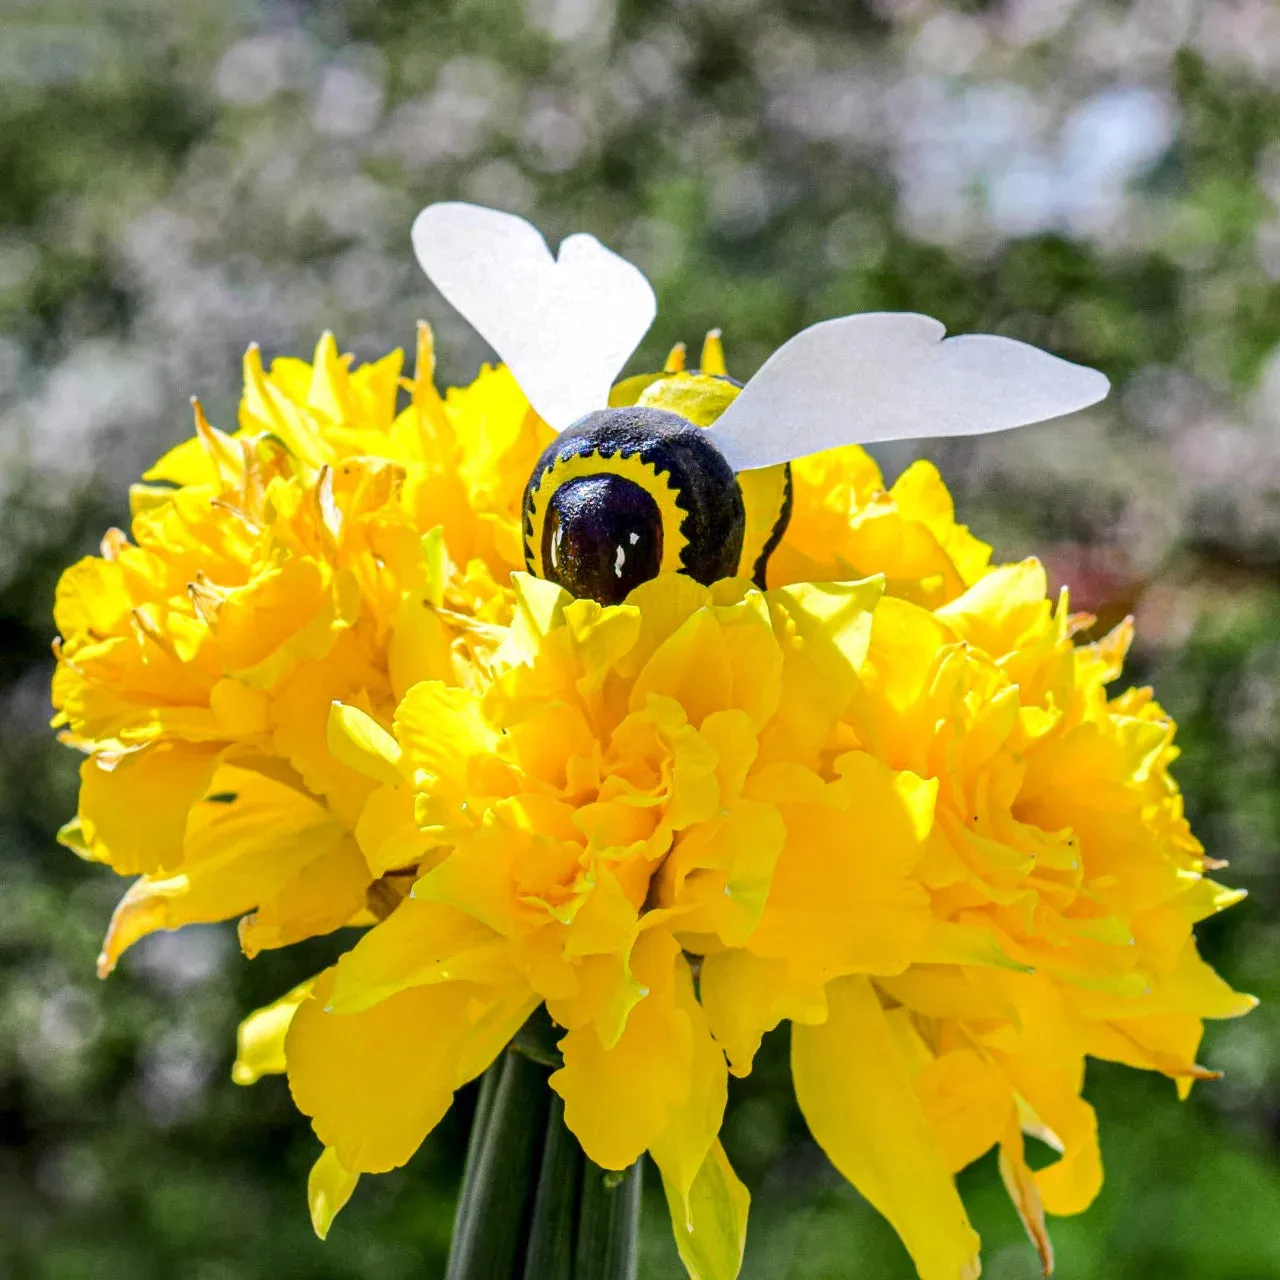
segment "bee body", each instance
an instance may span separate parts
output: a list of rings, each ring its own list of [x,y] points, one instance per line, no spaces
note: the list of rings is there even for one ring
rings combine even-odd
[[[731,468],[704,431],[673,412],[649,407],[631,406],[597,411],[559,435],[537,462],[525,492],[524,509],[526,559],[531,572],[559,583],[574,594],[607,603],[619,603],[631,589],[660,572],[682,572],[706,584],[735,574],[741,557],[746,520],[742,496]]]
[[[791,506],[790,466],[784,465],[736,475],[706,431],[738,394],[740,385],[724,375],[670,370],[627,380],[613,389],[610,408],[586,416],[559,436],[539,459],[526,490],[524,506],[526,562],[531,572],[558,582],[573,593],[607,603],[620,602],[633,587],[661,572],[682,572],[706,584],[725,577],[744,576],[764,587],[768,558],[784,533]]]

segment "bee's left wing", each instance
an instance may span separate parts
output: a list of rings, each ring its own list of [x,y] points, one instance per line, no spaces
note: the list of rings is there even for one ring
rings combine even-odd
[[[785,343],[766,362],[710,429],[717,445],[737,472],[766,467],[839,445],[909,438],[982,434],[1034,423],[1080,410],[1104,398],[1110,387],[1106,376],[1011,339],[988,335],[966,335],[943,340],[946,328],[933,318],[911,313],[866,313],[817,323]]]
[[[653,290],[641,271],[585,233],[567,237],[554,257],[540,232],[519,216],[460,202],[429,205],[415,219],[411,236],[418,261],[437,288],[495,349],[539,414],[558,431],[589,412],[606,407],[612,383],[651,326],[657,308]]]

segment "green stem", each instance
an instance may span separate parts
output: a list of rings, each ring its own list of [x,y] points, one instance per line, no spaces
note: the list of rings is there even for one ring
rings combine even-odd
[[[638,1235],[642,1182],[642,1163],[638,1161],[622,1173],[607,1171],[589,1161],[585,1161],[577,1240],[575,1280],[636,1280],[638,1264]]]
[[[540,1009],[485,1074],[477,1103],[457,1211],[446,1280],[636,1280],[641,1176],[640,1163],[621,1173],[607,1172],[589,1161],[564,1121],[564,1101],[547,1086],[552,1068],[561,1065],[556,1028]]]
[[[488,1071],[477,1109],[458,1206],[446,1280],[513,1280],[521,1253],[549,1107],[548,1070],[519,1052],[507,1049]]]
[[[577,1140],[564,1124],[564,1102],[559,1096],[553,1095],[525,1261],[523,1280],[574,1280],[574,1246],[585,1159]]]
[[[501,1072],[497,1063],[483,1074],[472,1121],[453,1233],[454,1242],[467,1234],[476,1197],[466,1194],[476,1179],[476,1168],[486,1132],[492,1116],[494,1102]]]

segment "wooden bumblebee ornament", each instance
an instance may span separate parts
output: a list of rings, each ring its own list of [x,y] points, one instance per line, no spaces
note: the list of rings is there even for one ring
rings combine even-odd
[[[569,236],[554,257],[541,234],[523,218],[461,202],[430,205],[415,220],[412,243],[421,266],[439,290],[496,350],[540,416],[560,434],[537,461],[524,493],[523,520],[527,568],[580,596],[617,604],[636,586],[662,572],[682,572],[705,584],[737,574],[764,585],[769,556],[782,538],[790,512],[790,461],[831,447],[917,437],[973,435],[1027,425],[1077,411],[1101,400],[1110,388],[1104,375],[1009,338],[976,334],[946,339],[942,323],[915,313],[867,313],[818,322],[783,344],[744,387],[727,378],[715,337],[704,350],[701,369],[615,380],[657,314],[654,292],[641,271],[585,233]]]

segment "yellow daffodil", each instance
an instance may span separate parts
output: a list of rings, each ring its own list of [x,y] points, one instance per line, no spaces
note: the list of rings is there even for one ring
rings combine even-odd
[[[401,353],[353,370],[326,334],[312,364],[281,358],[265,373],[256,348],[247,354],[239,430],[230,436],[210,426],[196,406],[196,434],[163,457],[132,492],[132,540],[117,529],[106,535],[101,551],[66,570],[57,592],[58,662],[52,693],[65,740],[85,752],[78,815],[61,837],[76,851],[137,879],[113,919],[99,964],[105,974],[128,945],[155,929],[243,915],[240,938],[249,954],[383,913],[399,899],[395,879],[377,885],[352,834],[371,786],[330,752],[325,738],[329,706],[337,698],[389,716],[401,696],[421,678],[478,681],[512,601],[507,576],[518,552],[520,481],[545,432],[506,370],[484,370],[472,386],[441,399],[433,387],[430,334],[423,328],[408,406],[399,412]]]
[[[648,1149],[660,1167],[683,1238],[713,1183],[740,1217],[712,1224],[736,1273],[746,1199],[716,1143],[726,1092],[727,1064],[696,998],[688,952],[740,945],[755,930],[787,832],[775,797],[794,789],[797,770],[820,794],[802,799],[814,842],[840,841],[852,855],[850,805],[878,806],[900,849],[858,871],[860,920],[884,945],[868,945],[855,962],[859,972],[897,972],[909,962],[913,938],[928,926],[926,895],[905,878],[921,850],[911,814],[921,788],[898,787],[883,766],[845,776],[843,762],[830,783],[804,768],[834,729],[842,698],[851,695],[881,583],[796,586],[763,593],[733,579],[710,590],[678,575],[660,576],[611,609],[573,599],[553,584],[517,575],[518,609],[500,660],[508,665],[482,693],[424,681],[401,701],[390,732],[354,706],[335,706],[330,737],[339,756],[378,783],[356,832],[372,868],[401,866],[408,851],[424,869],[410,898],[322,977],[293,1020],[285,1049],[293,1094],[342,1168],[356,1174],[403,1164],[447,1109],[455,1089],[484,1069],[540,1003],[563,1029],[563,1068],[550,1078],[587,1156],[608,1169],[624,1169]]]
[[[847,446],[793,461],[793,505],[787,533],[770,561],[770,583],[853,580],[879,572],[887,577],[886,592],[934,609],[954,599],[990,570],[991,549],[955,520],[953,500],[934,464],[918,459],[887,489],[877,464],[859,446]]]
[[[735,581],[707,590],[679,578],[658,578],[612,609],[568,600],[556,586],[522,578],[502,671],[484,693],[418,685],[385,728],[353,708],[334,708],[332,743],[341,756],[379,783],[358,833],[373,866],[392,865],[415,840],[430,848],[411,898],[320,980],[274,1048],[342,1179],[403,1163],[448,1106],[453,1089],[480,1072],[540,1002],[563,1029],[564,1068],[552,1077],[569,1125],[595,1161],[619,1169],[648,1148],[663,1174],[681,1251],[693,1276],[736,1275],[747,1201],[715,1138],[724,1102],[724,1068],[745,1075],[764,1032],[791,1018],[796,1092],[814,1133],[840,1170],[894,1223],[925,1280],[977,1275],[978,1248],[952,1175],[995,1145],[1011,1196],[1048,1269],[1052,1256],[1043,1214],[1082,1211],[1101,1185],[1095,1119],[1079,1095],[1089,1054],[1163,1072],[1185,1087],[1207,1073],[1194,1062],[1203,1018],[1234,1016],[1251,1008],[1197,957],[1191,925],[1241,896],[1211,883],[1170,775],[1172,724],[1144,692],[1106,697],[1129,639],[1127,628],[1091,646],[1072,643],[1079,620],[1046,599],[1043,569],[1032,561],[995,570],[939,611],[879,596],[878,582],[751,591]],[[1048,1143],[1061,1158],[1033,1173],[1023,1152],[1024,1133]]]
[[[996,1144],[1010,1192],[1047,1264],[1051,1256],[1043,1213],[1083,1210],[1101,1182],[1094,1119],[1079,1094],[1088,1053],[1166,1072],[1184,1085],[1205,1072],[1194,1063],[1202,1020],[1249,1009],[1196,956],[1190,925],[1239,897],[1210,883],[1169,775],[1171,724],[1145,694],[1106,699],[1129,634],[1076,648],[1065,603],[1051,607],[1039,565],[1001,568],[940,611],[877,597],[877,583],[751,591],[731,582],[710,590],[662,577],[610,610],[525,578],[501,673],[484,693],[420,684],[400,705],[390,732],[351,707],[334,709],[334,749],[379,782],[360,832],[372,866],[392,865],[416,839],[432,848],[411,899],[328,973],[294,1020],[286,1051],[293,1092],[345,1176],[402,1163],[443,1113],[455,1088],[482,1070],[539,1002],[564,1029],[564,1067],[551,1082],[566,1100],[566,1120],[595,1161],[619,1169],[648,1148],[663,1171],[680,1244],[695,1275],[735,1274],[745,1200],[714,1139],[724,1099],[723,1066],[745,1075],[764,1031],[791,1017],[797,1093],[815,1134],[839,1167],[896,1225],[926,1279],[976,1274],[977,1246],[951,1175]],[[1061,1160],[1033,1174],[1022,1152],[1024,1131],[1057,1147]],[[435,1047],[428,1080],[405,1073],[428,1038]],[[693,1000],[688,956],[697,957],[700,1001]],[[716,1245],[694,1259],[689,1232]]]
[[[763,914],[744,950],[709,956],[702,968],[702,1004],[735,1072],[746,1073],[762,1032],[790,1016],[796,1094],[814,1135],[841,1171],[894,1223],[926,1280],[977,1274],[977,1243],[951,1181],[957,1171],[996,1145],[1005,1182],[1048,1271],[1053,1261],[1043,1213],[1079,1213],[1094,1199],[1102,1177],[1094,1113],[1080,1097],[1086,1056],[1115,1060],[1170,1075],[1184,1095],[1193,1080],[1211,1075],[1194,1061],[1204,1019],[1244,1014],[1255,1001],[1232,991],[1197,955],[1191,926],[1243,897],[1202,877],[1211,864],[1185,822],[1180,794],[1169,775],[1174,725],[1145,690],[1108,697],[1104,687],[1118,676],[1131,633],[1128,624],[1095,645],[1074,646],[1071,632],[1085,622],[1046,600],[1044,569],[1032,561],[999,569],[937,612],[887,598],[875,612],[867,660],[831,750],[851,749],[905,777],[929,779],[937,790],[924,849],[911,878],[928,895],[930,922],[902,973],[870,979],[849,973],[843,951],[859,933],[833,860],[780,856]],[[1023,1134],[1045,1141],[1060,1158],[1033,1174],[1024,1156]],[[877,841],[868,839],[860,856],[879,857]]]

